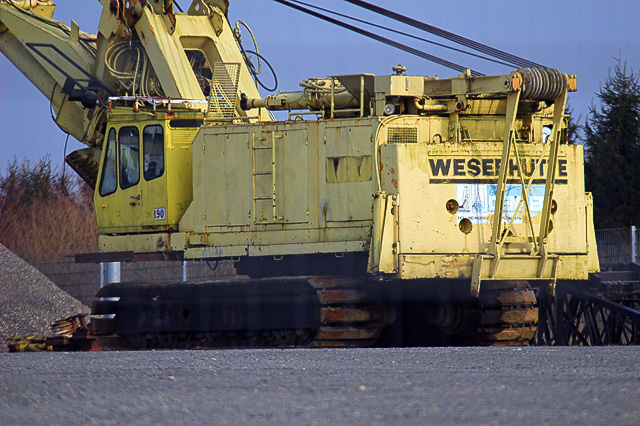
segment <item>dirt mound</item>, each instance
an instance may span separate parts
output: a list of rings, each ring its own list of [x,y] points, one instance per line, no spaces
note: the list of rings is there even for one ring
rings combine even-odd
[[[38,334],[51,335],[50,324],[58,319],[81,313],[89,312],[90,308],[80,302],[61,289],[43,274],[0,244],[0,351],[7,351],[7,338],[13,335],[29,335]]]

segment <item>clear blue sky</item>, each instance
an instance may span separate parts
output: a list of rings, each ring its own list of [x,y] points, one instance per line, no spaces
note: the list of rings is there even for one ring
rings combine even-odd
[[[597,102],[595,94],[620,55],[637,74],[640,69],[640,0],[578,1],[558,1],[398,0],[392,1],[370,0],[375,3],[427,23],[570,74],[578,74],[578,92],[570,95],[569,101],[575,116],[584,122],[590,105]],[[437,75],[442,78],[454,76],[455,72],[267,0],[230,0],[230,19],[232,23],[239,19],[250,25],[258,40],[260,51],[276,69],[280,83],[277,90],[297,90],[299,82],[307,78],[339,74],[366,72],[377,74],[390,74],[392,65],[405,64],[409,75]],[[0,54],[0,174],[6,170],[7,163],[15,157],[33,161],[50,154],[54,165],[62,166],[65,134],[51,121],[48,102],[15,67]],[[97,0],[57,0],[57,8],[54,18],[68,24],[73,18],[84,32],[96,33],[101,7]],[[489,74],[509,73],[508,68],[410,40],[400,40],[426,52]],[[306,0],[313,3],[364,19],[392,26],[437,41],[442,40],[417,30],[394,23],[365,10],[338,0]],[[84,147],[71,137],[67,151]],[[177,0],[186,9],[191,1]]]

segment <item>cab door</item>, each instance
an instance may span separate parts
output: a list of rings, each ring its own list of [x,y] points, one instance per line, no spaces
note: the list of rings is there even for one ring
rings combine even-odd
[[[140,184],[141,178],[141,165],[140,132],[138,126],[122,126],[118,131],[118,159],[119,173],[118,177],[119,185],[119,191],[117,204],[120,209],[120,228],[125,228],[125,232],[134,232],[140,229],[143,221],[142,206],[142,199],[144,195]]]
[[[143,196],[140,185],[140,133],[137,126],[123,126],[119,128],[113,127],[109,129],[102,165],[100,179],[95,199],[98,223],[101,233],[123,233],[140,231],[142,223],[142,215],[141,200]]]
[[[141,190],[144,194],[144,198],[141,199],[143,212],[142,223],[143,227],[148,230],[153,230],[164,229],[168,223],[168,218],[169,214],[167,202],[167,176],[165,152],[165,137],[163,125],[158,124],[148,124],[142,128],[142,178],[140,184]]]

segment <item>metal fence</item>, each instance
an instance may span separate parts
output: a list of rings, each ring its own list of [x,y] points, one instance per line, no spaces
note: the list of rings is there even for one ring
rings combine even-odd
[[[120,281],[153,281],[157,282],[168,281],[187,281],[226,280],[240,279],[243,277],[236,274],[233,263],[229,261],[211,262],[189,261],[185,262],[175,261],[168,261],[164,262],[122,262],[120,266]],[[32,264],[36,268],[65,291],[86,305],[90,307],[98,290],[105,281],[105,266],[98,264],[79,264],[72,261],[63,261],[61,262],[44,262]]]
[[[596,230],[596,239],[599,259],[601,267],[607,267],[624,264],[634,263],[640,262],[640,229],[635,226],[621,228],[612,228]]]
[[[120,275],[116,281],[128,282],[133,281],[147,281],[151,282],[162,281],[196,281],[217,280],[224,279],[229,280],[242,278],[235,273],[233,262],[226,260],[220,261],[168,261],[124,262],[120,262]],[[102,287],[105,283],[114,281],[107,278],[107,263],[99,264],[100,276],[100,286]]]

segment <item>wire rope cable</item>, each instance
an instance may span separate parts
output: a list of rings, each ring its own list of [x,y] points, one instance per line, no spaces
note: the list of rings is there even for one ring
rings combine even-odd
[[[511,63],[498,60],[488,56],[484,56],[471,52],[421,37],[406,32],[391,28],[351,16],[315,5],[298,0],[288,0],[294,3],[301,4],[310,7],[332,14],[380,29],[394,33],[420,41],[460,53],[496,63],[502,65],[510,67],[517,66]]]
[[[286,0],[273,0],[276,2],[310,15],[342,27],[349,30],[360,34],[409,53],[462,73],[469,68],[426,53],[414,48],[379,35],[343,22],[293,3]],[[484,74],[471,69],[471,75],[475,77],[484,75]]]
[[[411,26],[441,37],[470,48],[503,60],[520,67],[540,68],[545,66],[494,48],[436,27],[378,6],[374,5],[362,0],[344,0],[347,2],[366,9],[394,20],[399,21]]]

